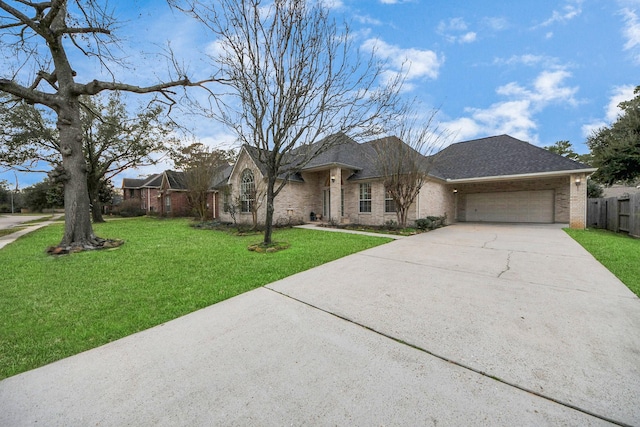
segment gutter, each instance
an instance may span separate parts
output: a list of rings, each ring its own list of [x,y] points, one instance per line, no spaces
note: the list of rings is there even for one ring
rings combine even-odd
[[[590,168],[586,169],[580,169],[560,171],[543,172],[522,174],[506,175],[493,176],[456,179],[445,179],[446,183],[450,184],[463,183],[471,183],[493,181],[500,181],[516,179],[526,179],[541,178],[562,176],[580,173],[592,174],[593,172],[597,171],[597,168]]]

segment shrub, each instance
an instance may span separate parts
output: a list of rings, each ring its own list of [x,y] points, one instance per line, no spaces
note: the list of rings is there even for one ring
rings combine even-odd
[[[400,227],[397,221],[393,220],[389,220],[385,222],[384,227],[385,229],[392,230],[396,230],[400,229]]]
[[[284,217],[279,217],[275,222],[274,226],[277,228],[291,228],[291,227],[304,224],[304,222],[301,218],[297,218],[288,216]]]
[[[444,226],[446,221],[446,216],[428,216],[425,218],[417,219],[415,222],[417,228],[423,231],[428,230],[433,230]]]
[[[118,205],[118,212],[120,216],[125,217],[132,217],[143,216],[146,214],[145,210],[141,209],[140,204],[140,200],[135,198],[133,199],[128,199],[124,201]]]

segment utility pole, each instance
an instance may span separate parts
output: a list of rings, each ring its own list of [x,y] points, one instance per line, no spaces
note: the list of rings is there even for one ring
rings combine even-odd
[[[16,184],[15,190],[10,192],[11,194],[11,213],[14,214],[14,191],[16,194],[19,190],[18,182],[18,178],[16,172],[14,171],[15,182]]]

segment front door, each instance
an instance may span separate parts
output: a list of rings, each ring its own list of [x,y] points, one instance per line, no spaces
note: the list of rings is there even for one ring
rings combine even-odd
[[[327,219],[331,218],[331,214],[330,209],[331,202],[330,189],[324,189],[323,192],[323,218]]]

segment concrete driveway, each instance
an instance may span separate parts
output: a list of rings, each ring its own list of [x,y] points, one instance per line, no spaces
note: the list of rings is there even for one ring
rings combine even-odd
[[[340,425],[640,425],[640,300],[557,226],[522,226],[461,224],[393,242],[329,263],[107,345],[0,382],[0,425]]]

